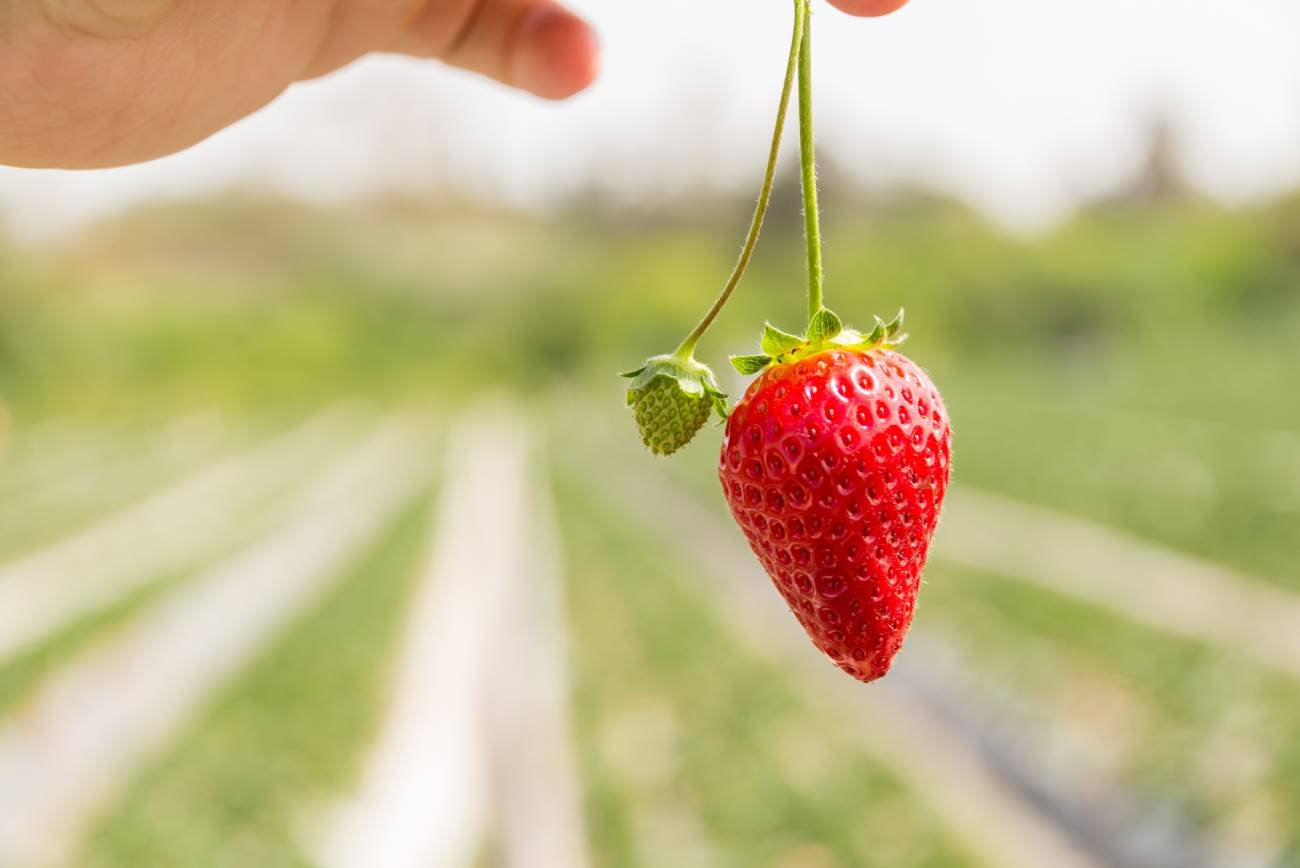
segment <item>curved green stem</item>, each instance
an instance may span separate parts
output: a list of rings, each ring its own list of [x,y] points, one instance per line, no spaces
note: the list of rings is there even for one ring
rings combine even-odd
[[[809,323],[823,305],[823,272],[814,145],[811,51],[811,21],[809,17],[804,26],[799,52],[799,102],[801,177],[805,222],[805,236],[808,264],[808,309]],[[807,0],[802,0],[807,15]]]
[[[730,299],[747,269],[757,245],[771,197],[788,108],[792,92],[802,44],[807,34],[808,0],[794,0],[795,16],[790,51],[765,172],[758,200],[748,233],[737,262],[722,291],[714,304],[675,352],[674,356],[683,359],[691,358],[697,344]]]

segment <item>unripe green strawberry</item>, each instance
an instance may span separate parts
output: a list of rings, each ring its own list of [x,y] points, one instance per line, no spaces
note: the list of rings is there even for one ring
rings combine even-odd
[[[694,395],[683,391],[677,381],[664,375],[656,378],[645,388],[636,394],[634,401],[635,418],[645,446],[654,454],[664,456],[670,455],[689,443],[707,421],[713,410],[712,402],[704,394]]]
[[[683,359],[675,356],[658,356],[648,360],[644,368],[623,375],[634,379],[627,392],[627,403],[634,408],[636,422],[644,444],[654,454],[662,456],[671,455],[689,443],[716,409],[721,418],[726,419],[725,396],[718,388],[712,371],[692,358]]]

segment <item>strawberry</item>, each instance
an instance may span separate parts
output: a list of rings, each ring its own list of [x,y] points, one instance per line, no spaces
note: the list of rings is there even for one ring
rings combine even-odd
[[[913,619],[921,573],[949,480],[951,432],[942,399],[927,374],[893,347],[900,341],[901,316],[888,326],[879,322],[870,338],[838,327],[838,319],[824,309],[810,328],[811,339],[796,338],[769,327],[763,347],[772,354],[733,360],[742,372],[763,371],[734,408],[725,428],[718,473],[732,514],[774,583],[816,646],[847,673],[865,682],[886,674]]]
[[[720,418],[726,418],[725,395],[718,388],[712,370],[688,356],[666,355],[649,358],[642,368],[621,375],[632,380],[627,392],[627,404],[633,408],[636,422],[644,444],[653,454],[661,456],[671,455],[689,443],[716,410]]]

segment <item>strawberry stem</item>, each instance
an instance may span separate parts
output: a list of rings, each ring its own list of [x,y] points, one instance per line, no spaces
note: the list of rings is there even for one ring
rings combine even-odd
[[[770,148],[764,176],[758,200],[748,233],[737,262],[722,291],[710,309],[677,349],[674,356],[683,360],[691,358],[696,346],[725,306],[738,286],[754,254],[772,194],[781,142],[802,45],[807,33],[808,0],[794,0],[795,13],[791,45]]]
[[[823,272],[814,146],[811,52],[811,18],[807,0],[800,0],[804,6],[806,20],[799,48],[799,106],[801,177],[805,223],[805,238],[808,262],[808,315],[810,323],[823,306]]]

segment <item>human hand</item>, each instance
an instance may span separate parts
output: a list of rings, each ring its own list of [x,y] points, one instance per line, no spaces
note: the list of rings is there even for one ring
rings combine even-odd
[[[441,60],[546,98],[561,99],[583,90],[596,76],[599,47],[588,24],[552,0],[175,0],[15,0],[0,7],[0,163],[34,167],[93,168],[143,161],[184,149],[267,104],[293,82],[326,74],[370,52],[395,52]],[[885,15],[907,0],[829,0],[836,7],[855,15]]]

